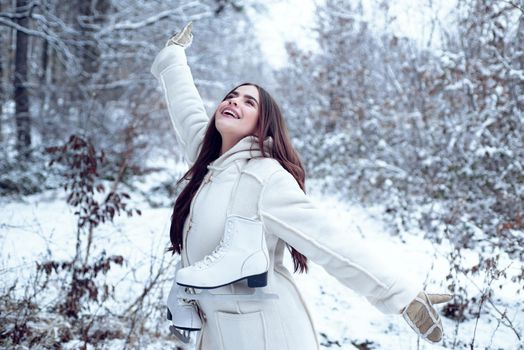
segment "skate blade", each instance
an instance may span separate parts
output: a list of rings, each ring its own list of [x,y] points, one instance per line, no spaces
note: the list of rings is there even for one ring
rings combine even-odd
[[[182,334],[175,326],[171,325],[170,327],[169,325],[169,329],[173,335],[174,335],[181,341],[186,344],[190,343],[190,338],[188,333],[190,332],[184,330]],[[187,334],[187,335],[185,334],[186,332]]]
[[[255,288],[252,293],[242,294],[215,294],[206,289],[195,289],[201,292],[193,293],[189,293],[184,290],[179,290],[178,294],[178,298],[189,300],[203,300],[207,299],[226,300],[258,300],[279,299],[278,295],[273,293],[266,293],[260,290],[260,288]]]

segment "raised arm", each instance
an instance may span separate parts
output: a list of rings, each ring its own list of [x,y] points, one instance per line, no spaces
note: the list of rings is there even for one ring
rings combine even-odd
[[[169,41],[167,46],[165,47],[157,54],[151,67],[151,72],[157,79],[160,83],[167,103],[169,113],[175,132],[176,138],[183,150],[184,156],[187,162],[192,165],[197,158],[207,126],[209,122],[209,118],[206,112],[201,98],[194,84],[193,78],[189,67],[187,63],[184,46],[176,45],[171,45]]]

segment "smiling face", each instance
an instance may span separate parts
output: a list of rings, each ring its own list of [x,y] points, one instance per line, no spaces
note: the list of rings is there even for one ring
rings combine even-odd
[[[215,125],[217,129],[222,137],[222,141],[227,143],[233,145],[246,136],[254,134],[256,129],[260,113],[260,99],[258,89],[252,85],[244,85],[238,87],[227,95],[218,107],[215,113]]]

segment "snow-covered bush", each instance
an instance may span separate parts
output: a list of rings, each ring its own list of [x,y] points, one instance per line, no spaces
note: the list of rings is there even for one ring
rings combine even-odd
[[[45,189],[52,188],[55,180],[53,174],[49,173],[46,167],[46,156],[39,150],[33,150],[30,161],[17,159],[16,156],[9,155],[9,151],[0,153],[0,196],[23,196],[39,192]]]
[[[518,8],[507,3],[478,0],[460,2],[455,11],[458,32],[449,34],[441,49],[422,48],[410,39],[398,37],[391,33],[375,33],[368,24],[361,7],[337,0],[328,0],[318,8],[317,38],[321,51],[314,53],[301,51],[296,45],[288,44],[290,65],[279,72],[282,100],[296,145],[307,169],[308,176],[323,181],[326,189],[368,205],[382,205],[394,233],[420,232],[436,242],[448,241],[453,248],[449,253],[451,269],[447,286],[457,295],[456,304],[449,304],[448,316],[458,319],[478,317],[484,303],[495,298],[495,280],[505,272],[505,266],[499,264],[499,257],[503,254],[519,261],[524,260],[524,107],[522,103],[524,19]],[[486,276],[484,286],[476,292],[466,292],[463,276],[479,276]],[[463,250],[475,250],[479,261],[472,267],[464,264],[461,257]]]

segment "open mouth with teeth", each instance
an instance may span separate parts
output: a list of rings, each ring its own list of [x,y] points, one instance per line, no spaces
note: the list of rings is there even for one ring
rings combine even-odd
[[[233,111],[229,109],[224,109],[222,113],[224,115],[231,117],[235,119],[240,119],[240,117]]]

